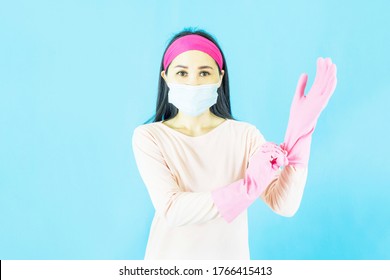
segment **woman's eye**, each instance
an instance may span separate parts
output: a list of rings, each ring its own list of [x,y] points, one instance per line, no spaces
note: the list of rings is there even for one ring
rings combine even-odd
[[[185,76],[188,74],[184,71],[179,71],[177,74],[180,76]]]
[[[200,74],[201,77],[202,75],[202,77],[210,75],[210,73],[206,71],[202,71]]]

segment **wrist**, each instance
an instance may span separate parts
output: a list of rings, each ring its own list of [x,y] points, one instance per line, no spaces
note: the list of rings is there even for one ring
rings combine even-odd
[[[289,166],[300,167],[307,167],[308,165],[310,154],[311,145],[312,139],[312,133],[310,133],[306,135],[301,137],[293,143],[292,142],[288,143],[284,143],[280,145],[287,151],[288,164]]]

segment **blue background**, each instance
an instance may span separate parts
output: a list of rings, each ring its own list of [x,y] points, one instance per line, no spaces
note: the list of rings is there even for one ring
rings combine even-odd
[[[317,56],[331,57],[338,67],[338,86],[326,109],[320,117],[313,139],[308,181],[300,209],[293,218],[279,217],[260,201],[249,208],[250,247],[252,259],[390,259],[390,193],[389,174],[390,66],[389,5],[387,1],[230,1],[16,1],[0,1],[0,259],[142,259],[154,210],[135,164],[131,147],[131,136],[134,128],[153,115],[157,93],[157,82],[162,53],[171,35],[189,26],[203,28],[216,36],[226,56],[230,74],[232,110],[235,118],[255,124],[268,140],[279,143],[283,141],[291,101],[299,75],[305,71],[309,76],[308,88],[313,83]]]

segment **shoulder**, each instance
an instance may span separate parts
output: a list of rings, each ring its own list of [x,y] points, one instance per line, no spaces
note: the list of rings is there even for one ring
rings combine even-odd
[[[133,131],[132,138],[132,143],[136,142],[141,144],[146,141],[148,142],[153,141],[156,139],[156,135],[158,132],[158,127],[159,123],[158,122],[154,122],[154,123],[143,124],[136,127]]]
[[[231,121],[231,125],[233,128],[232,134],[233,133],[236,135],[241,135],[242,140],[247,143],[254,149],[262,144],[266,141],[263,135],[260,131],[255,125],[248,122],[243,121],[229,120]]]
[[[154,131],[157,131],[159,126],[161,125],[161,122],[152,122],[154,123],[149,123],[136,126],[133,132],[133,135],[144,134],[152,134],[156,132]]]

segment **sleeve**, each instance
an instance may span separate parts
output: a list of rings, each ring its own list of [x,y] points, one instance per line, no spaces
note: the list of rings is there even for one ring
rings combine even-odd
[[[308,172],[308,168],[290,166],[286,166],[277,173],[274,180],[267,187],[260,197],[275,213],[287,217],[293,217],[299,208],[303,194],[306,182]],[[250,156],[266,141],[263,136],[257,128],[253,126],[250,138]]]
[[[261,197],[265,202],[274,212],[278,214],[287,217],[293,217],[299,208],[303,194],[306,182],[308,172],[307,168],[298,167],[290,166],[285,166],[279,173],[276,179],[270,183],[270,184],[263,193]]]
[[[152,203],[157,213],[164,217],[167,222],[170,226],[175,227],[206,222],[221,216],[218,211],[212,200],[211,192],[185,192],[180,189],[161,152],[152,134],[147,130],[139,126],[134,130],[132,140],[132,146],[134,155],[139,172],[151,198]]]

